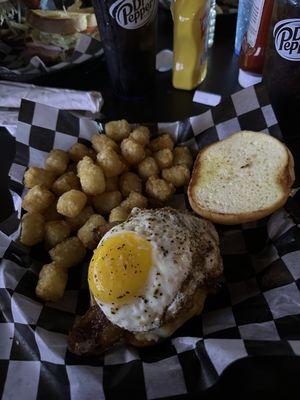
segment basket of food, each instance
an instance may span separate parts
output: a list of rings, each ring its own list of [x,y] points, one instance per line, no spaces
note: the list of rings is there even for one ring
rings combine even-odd
[[[13,18],[6,18],[0,31],[0,52],[1,56],[0,71],[0,79],[23,81],[28,81],[43,75],[77,65],[100,56],[103,52],[93,7],[80,8],[81,2],[76,2],[66,10],[34,9],[28,8],[19,19]]]
[[[291,190],[294,180],[293,158],[281,139],[280,130],[262,85],[235,93],[216,107],[198,116],[172,123],[130,124],[124,120],[101,123],[76,117],[68,112],[27,100],[22,101],[16,137],[16,154],[10,169],[10,188],[16,212],[0,225],[1,254],[0,299],[2,314],[0,353],[3,382],[1,388],[4,398],[56,398],[86,399],[94,396],[111,398],[121,393],[126,397],[151,399],[183,395],[196,395],[214,384],[227,366],[242,358],[285,354],[296,357],[299,351],[299,298],[297,258],[299,253],[299,228],[297,220],[299,191]]]

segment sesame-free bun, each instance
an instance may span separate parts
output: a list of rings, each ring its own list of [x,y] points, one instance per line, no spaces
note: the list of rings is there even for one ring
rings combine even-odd
[[[287,147],[281,142],[270,135],[259,132],[242,131],[236,133],[221,141],[208,146],[199,152],[194,167],[188,189],[188,196],[191,207],[198,214],[216,223],[229,225],[248,222],[260,219],[272,213],[285,204],[295,178],[293,157]]]

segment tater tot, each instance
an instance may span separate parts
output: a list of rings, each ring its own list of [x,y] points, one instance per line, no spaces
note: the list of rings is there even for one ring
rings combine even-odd
[[[133,207],[146,208],[147,206],[147,198],[145,197],[139,193],[135,192],[131,192],[127,198],[121,202],[120,206],[123,207],[129,211],[131,211]]]
[[[107,223],[105,219],[100,215],[94,213],[78,231],[77,235],[78,237],[86,248],[93,249],[97,246],[95,246],[94,235],[94,230],[100,226]]]
[[[76,237],[70,237],[59,243],[53,248],[49,252],[50,258],[51,256],[52,261],[56,262],[61,265],[65,268],[69,268],[79,263],[84,259],[86,252],[85,248],[80,240]]]
[[[79,179],[74,172],[66,172],[54,181],[52,188],[52,191],[59,196],[68,191],[72,189],[80,190],[80,183]]]
[[[30,189],[23,199],[22,206],[26,211],[34,213],[39,213],[43,214],[48,208],[55,200],[55,195],[42,185],[37,185]]]
[[[79,161],[77,169],[78,169],[78,174],[83,191],[87,194],[92,195],[102,194],[105,190],[105,177],[101,167],[98,165],[94,164],[93,160],[89,157],[85,157],[80,161]]]
[[[111,121],[105,124],[105,131],[107,136],[112,139],[118,142],[128,137],[131,131],[129,123],[125,120],[124,119],[116,121]]]
[[[90,206],[86,206],[76,217],[70,218],[66,218],[66,220],[69,225],[70,226],[72,231],[77,231],[88,219],[94,212],[93,208]]]
[[[136,142],[144,146],[148,145],[150,140],[150,132],[148,128],[144,126],[139,126],[139,127],[135,129],[130,133],[129,138],[133,139]]]
[[[113,208],[119,205],[122,199],[122,194],[118,191],[114,191],[110,192],[105,192],[99,195],[93,197],[93,205],[97,212],[101,214],[105,214],[110,212]]]
[[[144,148],[141,144],[136,142],[132,139],[128,138],[129,139],[124,139],[121,143],[121,151],[122,155],[127,162],[132,165],[137,164],[142,161],[145,157],[145,152]]]
[[[82,157],[88,156],[94,159],[96,158],[96,154],[94,150],[88,147],[81,143],[76,143],[70,148],[69,153],[70,159],[77,162],[84,158]]]
[[[118,152],[120,151],[118,144],[113,140],[109,137],[104,134],[94,134],[91,139],[92,145],[96,152],[98,153],[102,151],[105,148],[109,147]]]
[[[56,174],[59,175],[63,174],[66,170],[68,166],[69,157],[68,153],[62,150],[58,149],[53,149],[49,154],[45,161],[45,167],[46,169],[51,171]]]
[[[172,151],[168,148],[157,151],[154,155],[153,155],[160,169],[168,168],[172,166],[173,159],[173,155]]]
[[[48,208],[46,211],[43,215],[45,219],[46,222],[51,221],[59,220],[63,219],[63,216],[57,212],[57,200],[55,200]]]
[[[146,157],[138,166],[138,171],[139,175],[143,180],[147,180],[150,176],[154,176],[159,174],[159,169],[157,164],[154,158],[152,157]]]
[[[171,183],[176,187],[179,187],[184,185],[188,183],[190,178],[190,173],[188,169],[185,165],[177,165],[170,168],[164,169],[162,171],[162,178]]]
[[[116,177],[106,178],[106,189],[104,189],[108,192],[115,191],[119,189],[119,180],[118,176],[114,176]]]
[[[87,196],[82,192],[81,191],[73,189],[69,191],[60,196],[57,203],[57,211],[61,214],[65,216],[70,218],[75,217],[81,212],[85,205],[87,200]]]
[[[119,156],[115,151],[110,148],[106,148],[97,154],[97,161],[99,165],[100,165],[104,172],[105,177],[108,178],[114,177],[121,174],[125,170],[126,166],[124,164],[121,160]]]
[[[121,222],[125,221],[128,217],[130,213],[126,208],[119,206],[117,206],[111,210],[109,217],[109,222]]]
[[[20,239],[21,243],[27,246],[32,246],[40,242],[44,239],[45,231],[45,221],[44,217],[40,214],[36,213],[27,213],[23,215],[21,223],[21,234]]]
[[[136,174],[132,172],[125,172],[120,176],[119,180],[119,184],[120,190],[123,196],[123,197],[127,197],[132,191],[140,193],[142,192],[142,182],[139,176]]]
[[[66,221],[50,221],[45,224],[45,236],[44,240],[45,244],[45,248],[48,250],[52,248],[64,240],[70,235],[71,229],[69,225]]]
[[[149,196],[150,197],[156,200],[164,202],[170,199],[170,198],[173,194],[175,192],[175,188],[173,184],[165,181],[165,180],[152,176],[147,180],[146,185],[146,192]]]
[[[184,146],[180,147],[175,147],[173,153],[174,156],[173,161],[173,165],[186,165],[190,170],[193,164],[193,158],[191,153],[188,147]]]
[[[53,262],[43,266],[39,274],[39,279],[35,290],[37,297],[45,301],[50,301],[55,302],[62,298],[67,284],[68,275],[66,271],[62,266],[55,262]]]
[[[168,134],[164,134],[154,139],[150,142],[150,149],[154,152],[156,152],[163,149],[168,148],[173,151],[174,143],[170,135]]]
[[[24,177],[24,183],[27,188],[32,188],[37,185],[42,185],[47,188],[51,187],[55,179],[55,175],[50,171],[41,168],[35,167],[31,167],[25,172]]]

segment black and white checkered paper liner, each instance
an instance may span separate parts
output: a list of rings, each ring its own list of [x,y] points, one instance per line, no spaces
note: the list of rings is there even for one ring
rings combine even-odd
[[[0,254],[2,258],[0,270],[0,331],[0,392],[5,400],[66,399],[78,400],[128,398],[149,399],[196,394],[214,384],[224,369],[235,360],[251,356],[287,355],[300,356],[300,276],[299,259],[300,253],[299,204],[300,192],[296,192],[285,208],[259,222],[229,227],[219,227],[226,279],[218,294],[208,297],[202,316],[195,317],[178,330],[171,338],[154,347],[137,349],[120,344],[100,357],[84,359],[73,355],[67,350],[67,335],[77,316],[84,314],[89,304],[89,295],[86,276],[88,262],[72,269],[64,298],[57,303],[42,303],[35,296],[35,288],[42,262],[38,256],[34,256],[14,241],[18,234],[21,197],[24,193],[23,176],[28,165],[42,166],[44,158],[53,147],[68,149],[74,142],[87,140],[99,128],[94,121],[77,118],[67,112],[29,101],[23,101],[16,136],[16,156],[10,170],[11,188],[15,201],[16,213],[0,227]],[[183,121],[151,125],[154,134],[158,131],[169,132],[177,142],[197,149],[224,138],[235,131],[243,129],[259,130],[280,137],[280,130],[263,88],[259,86],[245,89],[233,95],[220,105],[202,114]],[[187,207],[187,196],[182,192],[175,196],[174,205]]]
[[[70,68],[89,60],[98,57],[103,54],[103,50],[102,43],[98,40],[88,35],[80,34],[74,50],[73,54],[64,61],[49,67],[48,68],[39,57],[34,56],[26,66],[14,69],[8,65],[13,65],[18,60],[19,54],[13,51],[13,49],[2,42],[0,42],[0,60],[2,60],[2,67],[0,64],[0,78],[3,79],[17,81],[27,81],[49,73],[55,72],[63,69]]]

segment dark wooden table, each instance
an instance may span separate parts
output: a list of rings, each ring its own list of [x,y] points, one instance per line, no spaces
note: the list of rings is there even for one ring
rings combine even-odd
[[[102,111],[108,119],[125,118],[132,122],[159,121],[172,121],[186,118],[206,111],[208,107],[192,102],[193,93],[174,89],[171,84],[171,72],[157,73],[157,80],[155,89],[152,95],[143,101],[127,102],[116,99],[112,92],[107,71],[103,58],[77,66],[71,70],[59,72],[36,80],[32,83],[44,86],[70,88],[84,90],[100,90],[104,97],[105,103]],[[227,397],[242,399],[254,398],[258,395],[274,399],[280,398],[285,399],[289,393],[296,393],[300,388],[296,374],[300,369],[300,360],[294,357],[285,357],[252,358],[238,361],[226,370],[215,387],[202,394],[201,399],[223,398]],[[226,96],[240,89],[237,79],[238,71],[238,60],[233,51],[236,16],[231,15],[217,17],[215,44],[209,53],[208,74],[206,80],[200,85],[201,89]],[[1,151],[0,164],[0,220],[7,218],[11,214],[12,206],[8,189],[8,172],[9,166],[14,156],[14,140],[5,130],[0,128],[0,147]],[[172,48],[172,22],[170,13],[160,9],[159,23],[158,49]],[[280,123],[285,136],[289,138],[289,133],[296,121],[285,116],[281,109],[276,111],[281,117]],[[298,162],[300,139],[294,137],[290,142],[290,146]]]
[[[128,102],[117,99],[112,92],[106,66],[102,59],[83,64],[67,72],[60,72],[34,81],[34,83],[45,86],[52,86],[86,90],[100,90],[104,97],[105,102],[103,109],[105,116],[109,119],[127,118],[130,122],[161,121],[161,122],[172,121],[186,118],[192,115],[197,115],[209,108],[192,101],[194,91],[185,91],[174,89],[171,82],[172,76],[171,71],[162,73],[157,72],[155,88],[152,95],[142,100]],[[224,96],[231,94],[240,88],[237,81],[238,62],[237,58],[233,53],[234,37],[236,16],[232,15],[218,17],[216,32],[215,43],[209,54],[208,74],[200,89],[220,94]],[[158,50],[167,48],[172,49],[172,20],[170,12],[161,9],[159,13],[158,29],[159,33],[157,43]]]

